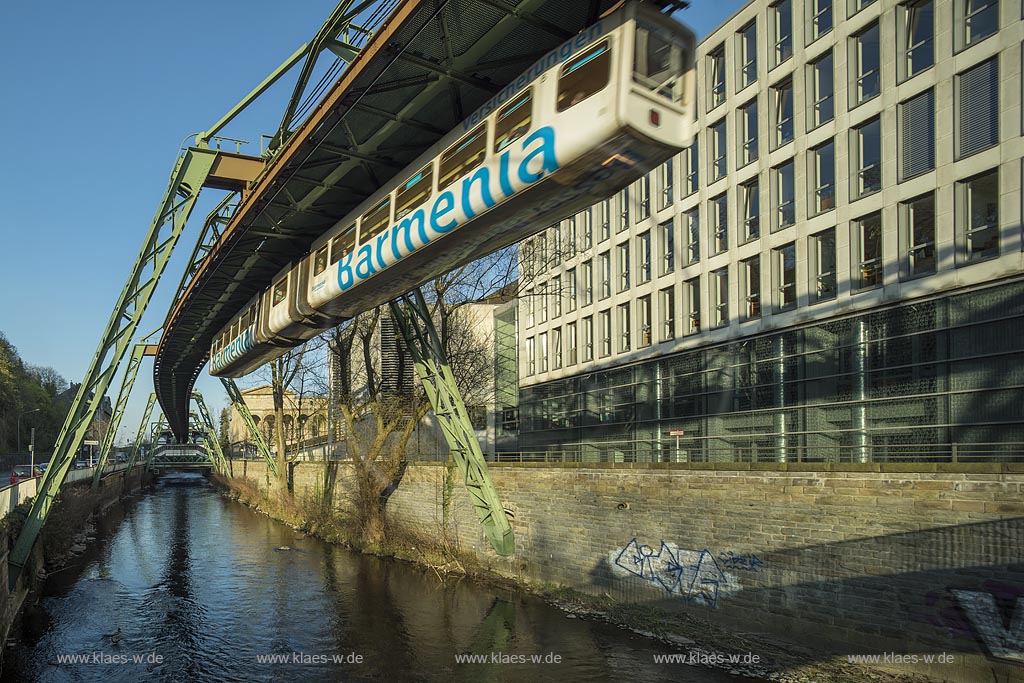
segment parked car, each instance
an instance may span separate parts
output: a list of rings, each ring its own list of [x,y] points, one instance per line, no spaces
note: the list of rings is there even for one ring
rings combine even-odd
[[[76,469],[84,469],[89,467],[87,461],[83,460],[77,460],[74,465],[75,470]]]
[[[16,484],[21,481],[30,479],[36,476],[41,476],[43,473],[39,466],[36,466],[33,473],[32,465],[26,464],[24,465],[17,465],[13,468],[10,479],[10,484]]]
[[[36,466],[44,475],[49,465],[49,462],[41,462],[43,463],[38,463]]]

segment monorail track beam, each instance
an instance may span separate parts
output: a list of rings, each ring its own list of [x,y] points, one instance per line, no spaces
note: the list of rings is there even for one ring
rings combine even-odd
[[[498,555],[508,556],[514,552],[514,538],[510,523],[492,481],[476,435],[427,305],[420,289],[417,288],[390,303],[391,311],[413,357],[415,368],[423,384],[455,462],[481,522],[485,535]]]

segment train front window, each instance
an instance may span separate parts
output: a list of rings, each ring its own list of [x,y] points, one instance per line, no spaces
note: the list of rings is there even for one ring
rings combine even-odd
[[[360,230],[360,244],[366,244],[385,229],[390,222],[391,216],[391,198],[390,195],[377,205],[369,210],[363,215]]]
[[[287,279],[284,278],[274,285],[272,296],[272,305],[276,306],[285,300],[287,291]]]
[[[424,202],[430,195],[432,189],[433,173],[432,163],[427,165],[416,174],[409,178],[404,185],[399,187],[396,196],[396,220],[400,220],[416,206]]]
[[[577,57],[566,63],[562,68],[559,75],[557,107],[558,112],[564,111],[602,90],[609,83],[611,66],[611,53],[609,41],[605,40],[584,51]]]
[[[318,275],[326,269],[328,261],[328,247],[326,246],[316,252],[314,259],[313,275]]]
[[[334,238],[331,243],[331,255],[330,262],[332,265],[339,262],[345,255],[351,251],[354,245],[355,237],[355,224],[348,228],[340,235]]]
[[[687,56],[687,46],[660,31],[638,24],[635,39],[635,51],[634,80],[658,95],[675,102],[682,102],[684,95],[683,81]]]
[[[510,144],[524,136],[531,129],[532,115],[532,93],[529,88],[498,112],[495,125],[495,133],[494,152],[500,152]]]
[[[438,190],[441,191],[479,166],[483,162],[486,152],[486,124],[481,124],[442,154],[439,165],[439,177]]]

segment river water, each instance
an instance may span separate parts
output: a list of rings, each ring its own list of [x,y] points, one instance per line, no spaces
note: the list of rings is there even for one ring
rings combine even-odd
[[[716,683],[743,680],[719,670],[655,662],[653,657],[676,650],[603,623],[573,618],[533,596],[463,580],[442,582],[433,573],[404,563],[362,555],[307,537],[218,494],[200,474],[164,474],[151,492],[115,511],[100,523],[95,540],[77,561],[46,579],[38,605],[26,611],[18,639],[8,645],[0,682],[98,681],[237,682],[303,681],[471,682],[554,681],[565,683],[631,680]],[[468,653],[486,656],[486,663],[458,663],[456,657]]]

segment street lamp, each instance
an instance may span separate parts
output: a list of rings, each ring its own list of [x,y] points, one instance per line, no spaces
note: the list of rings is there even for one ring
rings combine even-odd
[[[32,410],[24,411],[18,415],[17,424],[17,451],[19,456],[21,455],[20,446],[20,425],[21,417],[24,415],[40,411],[42,408],[37,408]]]

